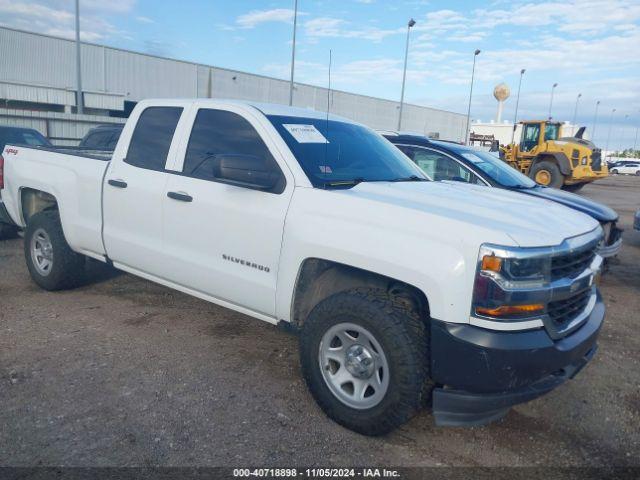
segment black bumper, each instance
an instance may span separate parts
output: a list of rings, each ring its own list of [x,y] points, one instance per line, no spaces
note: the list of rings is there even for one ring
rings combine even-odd
[[[433,392],[433,411],[437,425],[481,425],[505,416],[511,406],[531,400],[547,393],[574,376],[591,360],[597,349],[597,338],[604,319],[604,305],[599,294],[597,301],[588,319],[580,328],[568,336],[556,341],[552,340],[544,329],[520,332],[497,332],[465,324],[454,324],[433,320],[431,330],[432,379],[439,385]]]

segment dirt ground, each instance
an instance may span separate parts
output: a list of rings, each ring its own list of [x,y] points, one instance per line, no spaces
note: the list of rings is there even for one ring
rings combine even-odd
[[[503,421],[479,428],[437,428],[426,411],[392,434],[381,438],[368,438],[344,429],[325,417],[310,396],[300,376],[296,337],[264,323],[92,262],[92,282],[77,290],[57,293],[43,292],[30,281],[23,259],[21,239],[0,242],[0,465],[21,466],[295,466],[391,465],[396,466],[477,465],[640,466],[640,233],[632,230],[633,212],[640,207],[640,178],[613,177],[584,188],[581,194],[608,204],[620,213],[625,246],[601,286],[608,310],[597,357],[578,377],[545,397],[513,409]]]

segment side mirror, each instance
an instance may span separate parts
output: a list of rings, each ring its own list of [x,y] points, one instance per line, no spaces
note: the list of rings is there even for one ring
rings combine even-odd
[[[238,154],[221,154],[214,157],[214,175],[217,180],[223,183],[251,189],[262,190],[269,190],[273,189],[281,178],[281,174],[278,170],[274,168],[273,163],[269,162],[264,158],[252,155]]]

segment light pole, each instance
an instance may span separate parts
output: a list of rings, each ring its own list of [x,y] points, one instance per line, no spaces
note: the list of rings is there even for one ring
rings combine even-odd
[[[522,78],[526,70],[522,69],[520,73],[520,77],[519,81],[518,90],[515,109],[514,119],[514,123],[512,133],[511,144],[513,144],[514,143],[516,127],[517,125],[517,119],[519,102],[522,79]]]
[[[293,102],[294,80],[295,56],[296,36],[297,20],[298,4],[298,0],[294,0],[294,11],[293,34],[292,51],[291,66],[289,100],[289,106],[292,106]]]
[[[76,63],[77,95],[77,114],[84,114],[84,104],[82,92],[81,58],[80,31],[80,13],[79,0],[75,0],[75,25],[76,33],[75,37],[76,49]]]
[[[624,143],[625,134],[624,133],[624,129],[626,126],[627,122],[629,118],[629,115],[627,114],[625,114],[625,126],[623,128],[623,133],[622,133],[620,138],[621,138],[622,143]],[[625,150],[623,147],[623,151]]]
[[[610,158],[609,149],[609,145],[613,122],[613,117],[616,110],[614,107],[611,112],[611,114],[608,132],[605,150],[609,156]]]
[[[575,128],[576,122],[575,124],[576,120],[578,107],[579,100],[583,94],[579,93],[576,98],[576,102],[572,121],[572,124]]]
[[[466,120],[465,139],[465,144],[468,145],[469,143],[469,129],[470,115],[473,87],[475,70],[476,58],[481,52],[481,50],[477,49],[474,52],[472,72],[470,90],[467,118]]]
[[[398,123],[398,131],[401,131],[401,124],[402,118],[404,97],[406,77],[409,44],[410,30],[416,23],[416,22],[412,17],[407,24],[407,31],[405,53],[404,64],[401,94],[399,110]]]
[[[595,111],[594,115],[593,126],[593,131],[591,137],[592,141],[596,142],[595,141],[595,135],[597,123],[598,111],[599,106],[601,102],[598,100],[596,103]]]
[[[551,114],[552,110],[553,101],[555,88],[558,86],[558,83],[554,83],[551,90],[550,100],[548,116],[548,119],[551,120],[552,118]]]

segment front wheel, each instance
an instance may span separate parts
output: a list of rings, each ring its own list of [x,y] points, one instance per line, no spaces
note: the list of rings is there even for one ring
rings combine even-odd
[[[616,175],[618,174],[618,170],[617,169],[613,169],[612,171],[611,169],[611,173],[612,175]]]
[[[72,288],[81,284],[84,276],[85,257],[74,252],[70,247],[65,238],[57,211],[45,211],[36,214],[30,218],[24,236],[24,250],[27,267],[34,282],[44,289],[52,291]]]
[[[426,402],[430,396],[428,332],[420,317],[407,306],[395,301],[385,291],[369,289],[355,289],[336,294],[319,303],[312,311],[301,329],[300,352],[303,375],[312,394],[323,411],[336,422],[359,433],[367,435],[380,435],[388,433],[409,420]]]
[[[557,164],[548,160],[543,160],[535,163],[531,168],[529,176],[540,185],[547,186],[554,188],[560,188],[563,184],[564,178]]]
[[[639,170],[635,172],[635,174],[636,176],[640,176],[640,170]]]

